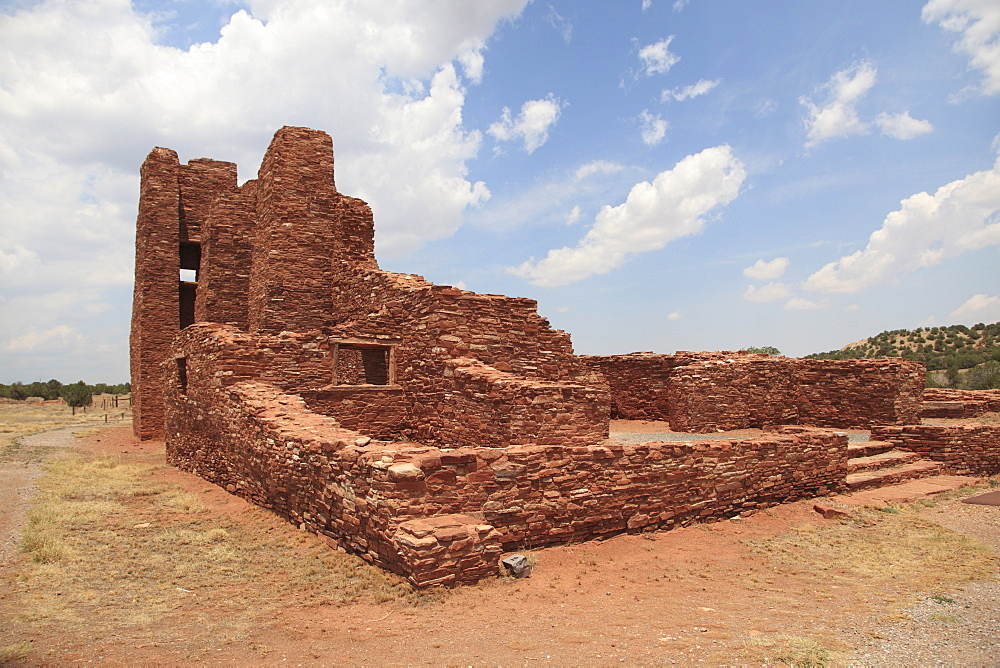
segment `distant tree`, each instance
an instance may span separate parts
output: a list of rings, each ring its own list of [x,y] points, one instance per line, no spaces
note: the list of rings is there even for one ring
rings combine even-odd
[[[973,368],[963,375],[961,384],[964,389],[1000,389],[1000,361],[991,360]]]
[[[749,347],[744,350],[749,353],[758,353],[772,355],[776,356],[781,354],[779,350],[775,347],[771,346],[765,346],[763,347]]]
[[[81,380],[77,383],[62,386],[60,390],[60,395],[72,409],[74,416],[76,407],[84,407],[92,404],[92,389]]]

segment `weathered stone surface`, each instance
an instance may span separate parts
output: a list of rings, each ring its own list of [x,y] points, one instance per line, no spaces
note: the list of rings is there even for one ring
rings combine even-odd
[[[144,165],[138,229],[132,353],[137,433],[146,439],[164,430],[168,459],[421,586],[461,584],[496,573],[503,550],[589,539],[627,531],[647,531],[732,516],[785,501],[847,489],[847,435],[792,425],[754,439],[628,444],[607,440],[612,389],[619,414],[635,409],[678,422],[676,428],[694,430],[804,422],[857,426],[865,420],[898,421],[918,411],[919,394],[910,391],[916,369],[892,359],[847,366],[802,363],[789,380],[789,362],[754,356],[685,353],[672,356],[629,356],[617,369],[574,355],[569,337],[538,315],[534,300],[478,294],[379,269],[374,256],[372,213],[365,203],[335,190],[332,142],[324,132],[285,127],[276,134],[256,179],[236,187],[234,166],[205,159],[181,166],[172,150],[155,149]],[[178,268],[197,270],[197,281],[179,283]],[[619,389],[624,376],[632,383],[627,393]],[[838,422],[834,415],[843,408],[850,416]]]
[[[925,374],[924,364],[899,358],[855,360],[810,360],[731,351],[694,353],[681,351],[673,355],[634,353],[627,355],[581,357],[587,365],[603,374],[610,386],[613,416],[629,419],[669,420],[673,430],[693,433],[794,424],[836,428],[867,428],[874,424],[905,424],[919,421],[921,397]]]
[[[1000,473],[1000,427],[989,425],[956,425],[950,426],[928,425],[907,425],[903,426],[880,426],[872,428],[872,438],[892,442],[897,449],[920,453],[924,458],[943,463],[949,473],[961,475],[992,475]]]
[[[926,388],[923,392],[923,402],[921,416],[927,418],[968,418],[977,417],[988,412],[1000,412],[1000,390],[963,390],[947,388]]]

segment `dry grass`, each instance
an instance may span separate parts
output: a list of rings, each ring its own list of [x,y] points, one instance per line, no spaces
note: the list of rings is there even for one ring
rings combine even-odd
[[[32,648],[31,644],[27,642],[18,642],[0,648],[0,664],[2,664],[23,659],[29,654]]]
[[[850,515],[837,523],[824,525],[810,524],[797,526],[782,536],[751,543],[753,549],[780,563],[828,576],[835,580],[867,582],[872,592],[881,587],[908,593],[949,591],[963,582],[995,576],[1000,559],[986,545],[952,531],[922,516],[911,507],[864,508],[851,510]]]
[[[750,638],[744,642],[746,648],[754,657],[754,661],[763,665],[785,665],[806,668],[812,668],[829,665],[835,660],[830,651],[817,641],[812,639],[788,635],[773,635]]]
[[[195,644],[225,638],[235,642],[275,617],[276,611],[292,602],[298,605],[337,605],[359,601],[413,604],[441,598],[442,594],[418,592],[402,580],[328,547],[313,536],[300,532],[264,510],[252,509],[230,520],[213,517],[200,497],[150,477],[160,466],[128,462],[119,457],[73,457],[48,462],[38,484],[40,492],[30,511],[23,545],[29,556],[18,571],[6,575],[17,596],[0,599],[0,618],[11,619],[10,638],[30,638],[32,630],[80,638],[99,638],[149,642],[181,641]]]
[[[17,439],[28,435],[55,428],[77,424],[85,424],[89,418],[84,414],[72,415],[70,407],[54,404],[38,404],[18,402],[19,403],[0,403],[0,457],[17,448]]]

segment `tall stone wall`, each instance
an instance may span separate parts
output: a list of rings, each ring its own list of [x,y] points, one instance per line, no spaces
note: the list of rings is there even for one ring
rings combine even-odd
[[[176,152],[163,148],[154,148],[141,167],[141,185],[136,237],[135,276],[130,343],[130,353],[133,417],[133,429],[138,437],[144,439],[162,437],[164,414],[161,368],[171,341],[181,326],[181,296],[180,269],[193,261],[182,262],[182,243],[194,249],[193,269],[197,269],[197,247],[200,242],[201,227],[212,203],[222,193],[236,188],[236,166],[232,163],[202,159],[192,161],[187,165],[180,165]]]
[[[673,430],[693,433],[792,424],[839,428],[866,428],[874,424],[903,424],[918,421],[924,373],[923,364],[900,359],[826,361],[788,358],[738,352],[698,353],[679,352],[673,356],[642,353],[614,356],[584,356],[584,363],[607,378],[612,396],[612,414],[623,418],[669,420]]]

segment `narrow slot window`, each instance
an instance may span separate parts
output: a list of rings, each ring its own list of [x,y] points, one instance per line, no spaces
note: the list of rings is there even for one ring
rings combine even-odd
[[[182,396],[186,396],[187,392],[187,386],[188,382],[187,377],[187,369],[186,358],[177,358],[175,359],[177,370],[177,378],[179,391]]]

